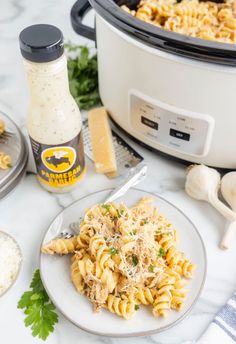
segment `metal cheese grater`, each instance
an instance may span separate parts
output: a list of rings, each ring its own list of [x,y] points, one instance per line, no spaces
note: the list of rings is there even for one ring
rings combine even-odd
[[[113,178],[125,175],[133,168],[143,161],[143,157],[138,153],[129,145],[125,141],[125,140],[121,138],[115,130],[113,126],[111,126],[116,158],[117,162],[117,172],[115,175],[111,173],[105,174],[109,178]],[[84,147],[85,153],[89,159],[93,161],[92,149],[90,141],[89,130],[88,125],[88,121],[87,119],[83,121],[83,129]]]

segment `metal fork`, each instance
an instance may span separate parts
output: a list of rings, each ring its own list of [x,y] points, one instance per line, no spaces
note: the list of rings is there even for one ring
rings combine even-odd
[[[147,167],[148,166],[143,163],[141,163],[130,172],[125,180],[125,181],[112,191],[104,201],[103,204],[107,203],[112,202],[126,193],[129,189],[142,181],[146,176],[147,171]],[[72,233],[65,230],[59,233],[60,234],[53,239],[60,238],[68,239],[74,236],[79,234],[79,224],[78,222],[74,222],[69,225],[69,229],[74,233]]]
[[[65,230],[64,230],[61,232],[52,239],[52,240],[59,239],[69,239],[75,235],[75,234],[68,232]]]
[[[0,135],[0,143],[4,144],[15,134],[5,131],[1,134]]]

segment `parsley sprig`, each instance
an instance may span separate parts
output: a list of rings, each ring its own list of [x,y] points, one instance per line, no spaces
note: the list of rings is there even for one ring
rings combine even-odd
[[[36,270],[33,277],[32,281],[30,285],[31,290],[25,292],[21,297],[18,303],[18,308],[23,309],[26,316],[24,322],[26,327],[30,326],[31,328],[32,334],[34,337],[38,337],[43,340],[46,340],[50,333],[53,332],[55,324],[58,322],[58,316],[55,311],[55,307],[49,298],[45,290],[41,280],[39,270]]]
[[[90,57],[90,49],[86,46],[78,46],[70,42],[64,45],[69,55],[67,64],[68,68],[69,84],[71,93],[78,105],[80,109],[88,110],[92,107],[101,104],[98,88],[98,83],[97,58],[96,54]]]

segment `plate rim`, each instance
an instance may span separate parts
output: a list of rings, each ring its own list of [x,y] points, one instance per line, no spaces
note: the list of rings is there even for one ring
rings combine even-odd
[[[196,233],[200,241],[203,250],[204,264],[204,272],[202,281],[199,290],[190,307],[176,320],[168,325],[163,326],[155,330],[142,331],[136,332],[119,334],[115,333],[106,333],[95,331],[80,325],[63,312],[60,306],[55,303],[54,298],[48,290],[45,282],[41,275],[40,276],[44,287],[49,297],[55,306],[64,317],[68,320],[74,325],[80,329],[88,333],[95,335],[114,338],[122,338],[141,337],[148,336],[160,333],[165,331],[175,326],[186,318],[190,314],[192,310],[199,298],[201,294],[206,280],[207,270],[207,257],[205,245],[203,241],[202,237],[193,221],[180,209],[171,202],[157,193],[133,187],[127,191],[127,194],[131,190],[135,190],[145,192],[158,198],[167,203],[176,209],[190,222]],[[56,219],[59,216],[68,208],[74,205],[78,202],[92,195],[107,191],[112,191],[116,188],[107,188],[93,192],[81,197],[67,206],[58,213],[52,220],[44,233],[43,238],[41,241],[39,251],[39,269],[41,272],[41,266],[42,262],[41,258],[42,254],[41,251],[41,247],[44,241],[46,235],[48,231],[52,224]]]

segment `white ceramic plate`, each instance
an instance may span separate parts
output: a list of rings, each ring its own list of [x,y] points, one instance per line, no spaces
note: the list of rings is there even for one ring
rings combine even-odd
[[[126,320],[115,315],[104,309],[99,313],[93,313],[92,305],[85,296],[78,294],[73,285],[70,279],[70,256],[51,256],[43,254],[40,255],[40,270],[43,283],[51,299],[55,305],[69,320],[82,329],[92,333],[107,336],[118,337],[141,336],[160,332],[173,326],[182,320],[191,310],[199,296],[204,284],[206,272],[206,255],[204,245],[200,236],[194,224],[178,209],[173,205],[159,196],[156,196],[155,204],[159,209],[174,225],[179,233],[180,241],[178,248],[186,254],[197,266],[194,279],[189,282],[187,287],[189,291],[185,305],[182,312],[170,311],[167,318],[154,318],[148,306],[141,306],[134,318],[130,320]],[[74,203],[59,214],[52,223],[46,233],[42,243],[48,242],[64,229],[69,227],[70,223],[78,221],[83,215],[85,209],[98,203],[102,203],[111,190],[104,190],[89,195],[81,199]],[[124,201],[128,206],[132,205],[142,197],[151,194],[141,190],[135,189],[131,189],[127,194],[117,201]]]

